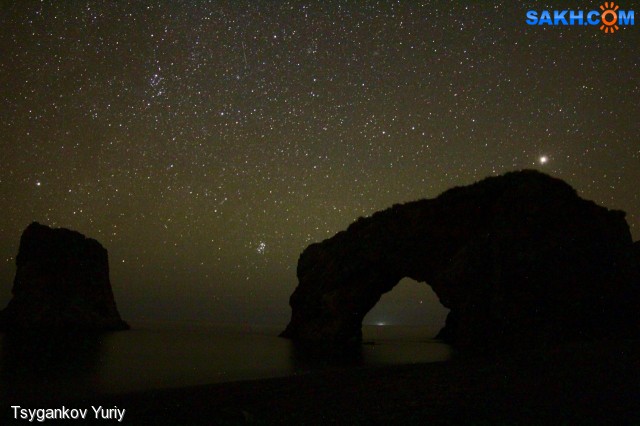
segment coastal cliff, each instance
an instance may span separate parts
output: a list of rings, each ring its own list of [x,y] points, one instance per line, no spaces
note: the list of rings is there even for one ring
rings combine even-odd
[[[54,229],[35,222],[26,228],[21,237],[19,251],[16,260],[17,269],[12,290],[13,297],[6,308],[0,312],[0,331],[29,330],[60,330],[93,331],[123,330],[129,328],[128,324],[121,319],[117,309],[110,282],[107,250],[97,241],[74,231],[62,228]]]
[[[526,343],[531,344],[559,340],[636,335],[639,323],[635,318],[640,284],[637,271],[638,244],[634,247],[624,212],[605,208],[582,198],[565,182],[536,171],[525,170],[485,179],[469,186],[453,188],[434,198],[397,205],[356,221],[345,230],[320,243],[309,245],[300,256],[297,269],[299,284],[290,298],[291,320],[281,336],[301,341],[346,342],[360,340],[362,319],[381,297],[405,277],[430,285],[450,313],[438,338],[460,347],[496,346]]]

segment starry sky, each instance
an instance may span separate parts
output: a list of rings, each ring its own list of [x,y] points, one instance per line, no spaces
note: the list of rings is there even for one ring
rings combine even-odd
[[[0,1],[0,270],[0,306],[9,300],[20,233],[31,221],[74,229],[99,240],[109,251],[112,283],[122,317],[128,320],[165,320],[285,324],[290,314],[288,299],[296,284],[295,272],[298,255],[308,244],[328,238],[358,218],[397,203],[434,196],[451,187],[515,169],[536,168],[568,181],[586,198],[625,211],[635,239],[640,238],[640,27],[627,27],[607,36],[596,27],[532,27],[525,24],[528,9],[597,8],[598,2],[471,1],[409,2],[179,1]],[[366,319],[371,322],[418,324],[441,318],[442,309],[426,286],[402,282]],[[619,1],[623,9],[640,9],[639,3]]]

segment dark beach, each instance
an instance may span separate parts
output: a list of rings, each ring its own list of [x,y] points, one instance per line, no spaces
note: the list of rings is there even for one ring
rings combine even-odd
[[[91,397],[74,401],[56,399],[55,395],[39,396],[21,396],[22,406],[31,408],[80,407],[96,406],[126,408],[124,423],[131,424],[526,424],[639,424],[640,415],[640,342],[635,340],[561,344],[545,349],[512,352],[498,356],[458,356],[447,362],[383,367],[341,368],[290,377]],[[4,418],[12,423],[12,411],[7,408]],[[6,405],[16,404],[13,398]]]

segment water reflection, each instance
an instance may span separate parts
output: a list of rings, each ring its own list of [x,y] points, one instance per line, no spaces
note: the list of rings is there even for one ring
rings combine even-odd
[[[101,355],[102,336],[83,333],[22,332],[0,335],[0,398],[19,399],[20,401],[41,400],[85,393],[95,387],[95,375]],[[59,386],[62,382],[66,386]]]
[[[107,393],[118,393],[159,388],[180,387],[212,383],[283,376],[331,368],[350,368],[365,366],[442,361],[450,357],[450,347],[429,340],[417,330],[364,329],[365,343],[338,348],[295,344],[288,340],[276,337],[281,328],[189,328],[137,327],[129,331],[99,335],[60,334],[0,335],[0,397],[5,400],[19,401],[75,398]]]
[[[364,358],[363,345],[359,344],[351,344],[339,346],[290,342],[291,350],[290,357],[293,369],[297,371],[304,371],[336,367],[352,367],[364,365]]]

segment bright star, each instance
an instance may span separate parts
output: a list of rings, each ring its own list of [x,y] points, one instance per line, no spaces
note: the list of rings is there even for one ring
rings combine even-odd
[[[547,156],[543,155],[544,156],[540,156],[538,162],[539,160],[539,164],[543,165],[547,163],[549,160]]]

